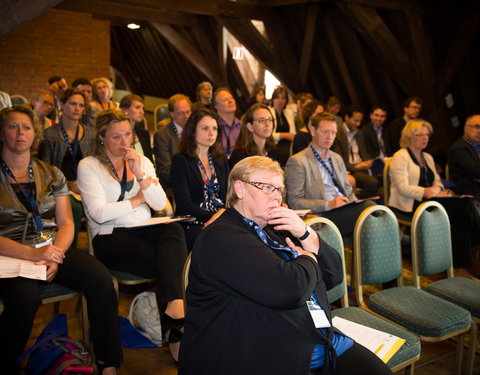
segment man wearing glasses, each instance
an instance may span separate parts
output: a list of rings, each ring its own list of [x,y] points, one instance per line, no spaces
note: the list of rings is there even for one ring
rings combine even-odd
[[[480,195],[480,115],[476,114],[467,118],[464,129],[464,135],[459,139],[450,147],[448,155],[448,163],[450,178],[455,185],[454,189],[456,194],[467,194],[476,196],[478,202]]]
[[[404,113],[402,117],[399,117],[390,122],[388,126],[389,141],[391,150],[393,154],[401,148],[399,144],[401,132],[406,123],[411,120],[419,118],[422,111],[422,99],[418,97],[411,97],[406,99],[404,103]]]
[[[337,133],[336,117],[326,111],[313,117],[310,129],[312,136],[312,141],[308,147],[288,159],[285,171],[285,176],[289,206],[293,209],[310,209],[312,212],[328,218],[336,224],[343,236],[352,235],[356,220],[365,207],[376,204],[372,201],[365,201],[354,203],[357,199],[349,182],[345,165],[341,156],[330,150]]]

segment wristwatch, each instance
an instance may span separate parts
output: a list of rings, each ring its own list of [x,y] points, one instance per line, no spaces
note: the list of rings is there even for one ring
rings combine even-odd
[[[137,178],[137,182],[139,183],[146,179],[147,176],[144,172],[144,174],[141,178]]]
[[[307,225],[306,228],[306,230],[304,234],[300,237],[298,237],[298,240],[302,241],[306,239],[310,234],[312,230],[310,227],[310,226]]]

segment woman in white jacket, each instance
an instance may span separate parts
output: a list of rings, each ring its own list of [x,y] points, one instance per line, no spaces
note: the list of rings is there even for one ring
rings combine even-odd
[[[480,228],[479,219],[472,202],[472,198],[464,197],[456,199],[450,190],[445,190],[440,178],[435,168],[435,164],[432,156],[424,151],[427,146],[433,130],[430,123],[421,119],[408,121],[402,131],[400,142],[401,149],[394,154],[390,166],[390,177],[391,181],[389,205],[396,211],[404,215],[412,216],[417,207],[425,200],[436,200],[444,206],[448,213],[451,225],[451,231],[454,267],[457,275],[461,276],[472,277],[471,273],[466,269],[472,266],[471,248],[472,244],[472,234],[477,233]]]
[[[162,210],[166,203],[166,196],[155,174],[155,170],[150,160],[130,147],[133,135],[132,126],[127,116],[118,110],[108,110],[98,114],[96,121],[96,130],[94,155],[83,159],[78,166],[78,186],[80,190],[88,219],[96,257],[112,269],[127,271],[146,277],[155,277],[156,296],[162,324],[162,331],[169,336],[169,347],[175,361],[178,357],[178,350],[184,316],[181,283],[182,270],[187,254],[184,232],[181,226],[176,223],[144,227],[136,229],[128,229],[127,226],[140,223],[152,217],[150,209]]]

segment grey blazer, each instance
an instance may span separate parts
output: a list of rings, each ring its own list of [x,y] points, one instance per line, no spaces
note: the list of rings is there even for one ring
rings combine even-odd
[[[171,127],[171,122],[157,131],[154,136],[154,149],[156,168],[156,173],[164,189],[170,187],[171,185],[170,177],[171,161],[172,156],[177,152],[177,147],[180,140],[176,136]]]
[[[39,153],[38,158],[61,169],[63,160],[67,151],[67,146],[65,142],[59,126],[58,125],[54,125],[44,130],[43,135],[43,140],[39,148]],[[95,130],[91,127],[82,125],[84,129],[84,133],[83,138],[79,141],[79,145],[83,158],[89,156],[93,153],[95,141],[94,142]]]
[[[285,168],[285,174],[286,186],[288,194],[288,203],[291,209],[309,209],[316,213],[324,212],[327,202],[324,189],[323,181],[320,169],[321,168],[310,147],[308,147],[289,158]],[[336,177],[339,183],[344,190],[349,200],[353,201],[357,199],[348,180],[346,168],[342,158],[339,154],[332,152],[332,160]]]

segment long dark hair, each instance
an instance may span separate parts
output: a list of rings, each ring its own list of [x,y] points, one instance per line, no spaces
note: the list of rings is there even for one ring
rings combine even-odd
[[[223,153],[221,145],[221,131],[220,120],[217,114],[210,110],[205,108],[200,108],[192,113],[183,131],[178,150],[178,154],[183,154],[191,158],[197,158],[197,144],[195,138],[196,129],[200,121],[205,117],[211,117],[216,121],[218,129],[217,138],[214,144],[208,149],[214,160],[221,161],[222,159]]]
[[[245,153],[250,156],[257,155],[263,156],[254,141],[253,133],[249,131],[247,127],[247,123],[253,123],[254,119],[253,116],[256,111],[260,109],[265,109],[271,113],[269,107],[264,104],[257,103],[253,105],[249,108],[245,114],[242,119],[242,125],[239,137],[234,148]],[[266,140],[265,145],[265,149],[267,153],[271,151],[275,146],[275,143],[272,135],[274,126],[272,126],[272,133]]]

